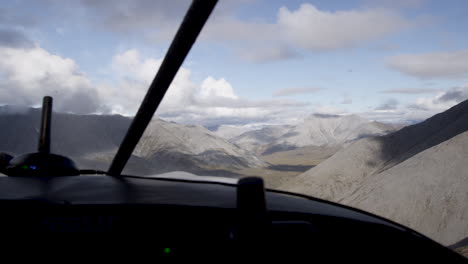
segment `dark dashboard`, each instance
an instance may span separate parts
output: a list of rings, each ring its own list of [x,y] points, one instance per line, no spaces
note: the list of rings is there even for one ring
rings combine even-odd
[[[267,210],[261,218],[249,211],[247,219],[238,206],[237,185],[193,181],[146,178],[136,178],[118,179],[106,176],[77,176],[46,179],[0,177],[1,212],[0,225],[2,237],[14,249],[18,249],[17,245],[45,252],[52,249],[71,254],[79,250],[79,258],[90,253],[117,259],[122,257],[181,258],[189,257],[216,258],[230,256],[230,258],[253,256],[270,258],[279,257],[301,260],[345,261],[358,260],[366,262],[438,261],[446,263],[457,262],[464,263],[464,259],[448,249],[409,229],[376,216],[321,200],[272,191],[266,191]],[[255,204],[255,198],[248,203]]]

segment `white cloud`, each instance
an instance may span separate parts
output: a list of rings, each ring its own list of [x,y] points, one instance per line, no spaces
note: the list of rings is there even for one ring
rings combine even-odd
[[[199,84],[195,83],[191,78],[191,72],[189,68],[181,67],[162,102],[157,114],[164,118],[183,123],[199,123],[207,125],[213,125],[221,123],[228,124],[241,124],[264,121],[269,121],[279,118],[286,118],[290,113],[285,109],[292,110],[292,112],[303,111],[306,104],[288,100],[252,101],[239,97],[227,79],[208,76]],[[100,95],[112,103],[113,113],[133,114],[141,101],[153,77],[161,64],[161,60],[149,58],[143,59],[138,50],[132,49],[115,55],[110,66],[111,70],[117,73],[116,85],[99,86]]]
[[[320,10],[311,4],[301,4],[297,10],[291,10],[282,6],[278,11],[277,20],[269,23],[261,20],[241,20],[232,16],[217,16],[208,23],[201,39],[222,42],[232,47],[240,53],[241,57],[247,60],[260,63],[292,58],[297,56],[297,50],[301,48],[316,52],[355,47],[380,38],[408,27],[413,24],[391,9],[377,8],[351,10],[332,12]]]
[[[389,67],[402,73],[423,79],[450,78],[464,78],[468,77],[468,48],[467,50],[463,50],[448,52],[439,52],[419,54],[404,54],[391,57],[387,60],[387,64]]]
[[[0,66],[4,72],[6,72],[11,80],[22,84],[25,88],[36,89],[41,85],[41,81],[50,77],[67,87],[75,87],[79,85],[89,85],[89,81],[79,72],[76,64],[73,60],[54,55],[41,48],[27,49],[4,48],[0,50],[2,59],[0,62]]]
[[[52,95],[55,99],[54,108],[59,111],[65,111],[77,113],[109,112],[130,115],[135,113],[152,79],[161,63],[160,59],[142,57],[138,50],[128,50],[115,55],[109,67],[116,78],[108,83],[93,83],[73,60],[53,54],[39,47],[29,49],[1,47],[0,52],[0,104],[39,105],[44,95]],[[309,104],[292,100],[273,100],[253,101],[240,97],[227,79],[208,76],[198,84],[191,79],[191,70],[183,67],[178,72],[157,114],[164,118],[184,123],[211,125],[228,124],[276,123],[293,122],[312,113],[333,114],[349,114],[346,109],[328,105],[317,105],[311,109]],[[368,118],[381,121],[396,122],[422,120],[447,109],[468,98],[468,83],[436,94],[435,96],[418,98],[412,103],[404,105],[395,101],[383,102],[382,106],[370,112],[360,114]],[[310,92],[317,90],[309,88],[290,89],[285,93]]]
[[[130,49],[114,56],[112,60],[112,68],[115,72],[120,74],[122,76],[129,78],[136,78],[137,80],[144,81],[150,83],[154,77],[156,72],[159,68],[163,60],[157,60],[152,58],[141,60],[139,52],[135,49]]]
[[[438,93],[435,97],[430,97],[418,98],[415,103],[411,104],[410,108],[428,111],[438,111],[445,110],[463,101],[468,99],[468,84],[457,87],[453,87],[447,91]]]
[[[154,78],[162,62],[162,59],[146,58],[142,58],[139,51],[135,49],[130,49],[115,55],[112,60],[110,67],[111,70],[117,78],[111,84],[101,84],[98,90],[102,97],[111,102],[112,106],[110,106],[114,113],[118,113],[126,115],[133,115],[136,111],[144,96],[150,84]],[[192,99],[191,95],[196,86],[191,79],[191,72],[188,68],[181,67],[175,77],[165,96],[161,106],[162,109],[170,110],[185,106],[192,103]]]
[[[214,15],[206,25],[200,36],[200,40],[215,43],[219,43],[235,52],[241,59],[256,63],[264,63],[279,60],[288,59],[297,56],[296,52],[284,38],[284,33],[280,27],[275,23],[270,23],[260,20],[242,20],[229,14]]]
[[[292,11],[285,7],[280,8],[278,15],[278,24],[283,28],[284,32],[291,42],[309,50],[318,51],[329,50],[352,47],[367,41],[376,39],[397,31],[408,26],[409,22],[396,13],[386,9],[373,9],[342,11],[332,12],[322,11],[310,4],[302,4],[297,10]]]
[[[411,103],[403,105],[396,101],[393,103],[389,101],[384,102],[381,106],[372,111],[360,113],[363,116],[369,119],[386,122],[399,123],[410,123],[424,120],[436,114],[444,111],[463,101],[468,99],[468,84],[457,87],[454,87],[443,92],[440,92],[431,97],[421,97],[416,99]]]
[[[298,56],[303,49],[315,52],[333,50],[359,46],[386,36],[406,28],[414,24],[393,9],[380,7],[351,9],[335,11],[320,10],[316,6],[306,3],[295,9],[289,9],[285,7],[278,8],[276,20],[271,21],[260,17],[239,17],[237,6],[252,1],[227,0],[219,2],[214,12],[202,32],[199,39],[203,42],[216,43],[235,52],[242,59],[257,63],[262,63],[293,58]],[[84,12],[96,26],[115,32],[125,34],[136,33],[148,40],[159,43],[172,38],[181,20],[189,5],[189,1],[137,1],[111,0],[97,1],[84,0],[80,3]]]
[[[98,99],[95,91],[92,87],[90,81],[85,74],[80,72],[78,66],[73,60],[52,54],[39,47],[27,49],[19,48],[8,48],[2,47],[0,50],[0,72],[1,82],[0,97],[1,103],[9,104],[32,105],[41,104],[43,96],[50,95],[57,99],[54,104],[54,108],[60,111],[69,111],[79,113],[90,113],[99,111]]]
[[[209,76],[202,82],[199,93],[198,92],[198,97],[203,100],[205,99],[221,97],[222,98],[238,99],[238,96],[234,94],[234,91],[231,85],[223,78],[217,80],[210,76]]]
[[[78,65],[71,59],[52,54],[40,47],[29,49],[0,48],[0,55],[2,59],[0,63],[0,104],[11,104],[31,106],[40,104],[43,96],[51,95],[55,98],[54,105],[55,110],[82,114],[91,113],[109,113],[129,115],[135,114],[153,78],[161,64],[161,59],[143,58],[138,50],[132,49],[116,54],[109,65],[110,74],[114,79],[109,80],[105,83],[94,83],[84,73],[80,72]],[[200,83],[196,83],[192,80],[190,68],[181,67],[162,102],[157,114],[162,117],[184,123],[199,123],[207,125],[226,124],[245,124],[255,122],[276,122],[282,119],[286,121],[293,117],[305,113],[307,104],[291,100],[252,101],[239,97],[227,79],[208,76]]]
[[[250,40],[253,41],[265,40],[269,41],[277,39],[278,28],[274,24],[261,21],[250,21],[246,20],[244,21],[230,15],[222,16],[216,16],[216,15],[207,23],[201,38],[212,41],[235,42],[242,42]]]

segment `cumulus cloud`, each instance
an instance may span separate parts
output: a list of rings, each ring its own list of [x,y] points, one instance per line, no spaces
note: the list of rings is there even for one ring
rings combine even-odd
[[[346,109],[330,105],[317,105],[311,108],[309,104],[291,100],[276,100],[254,101],[243,98],[236,94],[234,89],[226,79],[209,76],[199,83],[195,83],[191,78],[190,69],[181,68],[176,78],[164,100],[157,114],[163,118],[183,123],[196,123],[211,126],[222,124],[282,123],[299,119],[313,113],[341,115],[350,114]],[[409,104],[403,104],[395,99],[388,99],[371,111],[357,113],[369,119],[394,123],[411,123],[423,120],[435,114],[445,110],[468,98],[468,85],[455,87],[444,92],[438,92],[434,97],[422,97]],[[160,64],[160,60],[148,58],[143,59],[137,50],[129,50],[116,55],[112,62],[112,69],[120,73],[118,91],[141,91],[140,99],[127,100],[132,96],[119,94],[116,98],[123,98],[121,108],[115,108],[118,99],[112,99],[116,113],[124,109],[136,109],[153,76]],[[310,88],[292,88],[276,91],[276,93],[283,96],[311,92],[315,92],[320,89]],[[429,89],[394,89],[385,91],[388,93],[419,94],[435,92]],[[344,103],[351,102],[350,98],[345,97]]]
[[[93,113],[114,113],[134,115],[149,85],[161,63],[160,59],[142,57],[138,50],[129,50],[116,54],[111,61],[109,67],[115,79],[107,83],[96,83],[90,80],[73,60],[53,54],[37,46],[32,48],[22,48],[0,47],[0,104],[39,105],[44,95],[55,96],[55,110],[82,114]],[[347,109],[328,105],[318,105],[313,108],[308,103],[285,99],[269,100],[248,100],[236,94],[234,87],[224,78],[208,77],[198,83],[192,80],[190,69],[182,67],[176,76],[157,113],[161,117],[178,122],[211,126],[222,124],[281,123],[299,119],[312,113],[333,114],[348,114]],[[372,111],[360,114],[368,118],[381,121],[394,122],[422,120],[447,109],[468,98],[468,85],[462,85],[438,93],[434,96],[417,98],[413,103],[403,105],[393,98],[386,101]],[[284,95],[318,91],[317,88],[290,88],[276,92]]]
[[[286,96],[297,95],[314,93],[321,90],[321,88],[315,87],[300,87],[296,88],[294,87],[292,88],[286,88],[278,90],[273,93],[273,96],[279,97],[282,96]]]
[[[204,29],[199,40],[211,43],[219,43],[235,52],[241,59],[251,62],[258,63],[263,63],[294,58],[298,56],[294,48],[284,37],[284,33],[280,27],[275,23],[266,22],[261,20],[242,20],[230,14],[215,14]]]
[[[381,93],[394,94],[422,94],[433,93],[438,92],[438,90],[429,88],[403,88],[399,89],[389,89],[381,91]]]
[[[238,99],[238,96],[234,94],[234,91],[231,85],[223,78],[217,80],[210,76],[201,83],[200,90],[198,94],[198,98],[202,100],[213,98],[219,98],[217,97],[223,98]]]
[[[142,59],[138,50],[134,49],[130,49],[115,55],[112,59],[111,67],[120,77],[137,80],[144,81],[149,83],[154,77],[157,70],[162,62],[162,60],[158,60],[151,58],[143,60]]]
[[[285,7],[281,7],[278,14],[278,25],[283,28],[286,35],[290,40],[301,47],[315,51],[329,50],[352,47],[367,41],[376,39],[399,30],[408,26],[409,22],[396,13],[386,9],[373,9],[342,11],[332,12],[323,11],[310,4],[302,4],[297,10],[292,11]]]
[[[43,96],[50,95],[55,98],[54,109],[61,112],[69,112],[81,114],[96,113],[109,113],[131,115],[135,113],[161,63],[162,59],[148,58],[143,58],[138,50],[132,49],[116,54],[108,66],[113,79],[103,83],[98,83],[91,81],[72,59],[59,56],[51,53],[40,47],[36,47],[28,49],[0,47],[0,104],[27,105],[39,105]],[[184,123],[211,125],[228,124],[243,124],[255,122],[270,122],[305,114],[308,104],[291,100],[271,100],[255,101],[242,98],[236,94],[234,89],[226,79],[209,76],[199,83],[194,82],[191,77],[191,70],[186,67],[180,68],[157,113],[160,117]]]
[[[458,50],[460,51],[427,53],[421,54],[404,54],[391,57],[387,59],[387,65],[391,68],[402,73],[422,79],[451,78],[459,78],[468,77],[468,50]]]
[[[304,49],[315,52],[325,51],[355,47],[383,37],[409,27],[412,23],[391,9],[377,8],[360,9],[331,12],[320,10],[313,5],[306,3],[295,10],[282,7],[278,10],[276,21],[270,23],[256,20],[243,20],[230,16],[222,16],[215,18],[208,23],[202,38],[214,41],[222,41],[229,45],[237,45],[237,49],[241,50],[241,57],[247,60],[260,63],[293,58],[298,56],[298,49]]]
[[[0,103],[7,104],[34,105],[40,104],[43,96],[50,95],[56,98],[55,109],[62,111],[80,113],[91,113],[99,110],[98,99],[89,80],[84,74],[80,72],[77,65],[73,60],[54,55],[39,47],[28,49],[4,47],[0,47],[0,75],[2,79],[0,83],[1,87],[0,92]]]
[[[136,111],[157,71],[162,63],[162,59],[148,58],[143,58],[138,50],[134,49],[130,49],[114,55],[109,66],[114,79],[109,83],[99,84],[98,91],[101,97],[106,99],[111,105],[112,112],[127,115],[133,115]],[[181,67],[175,77],[168,91],[165,96],[161,107],[168,109],[177,108],[192,103],[190,95],[192,90],[197,86],[191,80],[191,73],[189,69]]]
[[[202,42],[221,43],[236,53],[240,58],[257,63],[261,63],[294,58],[305,49],[310,51],[317,52],[347,48],[359,46],[409,27],[414,24],[393,9],[380,7],[351,9],[331,12],[319,9],[314,5],[306,3],[294,10],[283,6],[278,10],[276,19],[272,21],[256,17],[242,18],[236,13],[237,7],[250,1],[227,0],[219,2],[209,21],[199,37]],[[148,40],[158,42],[171,39],[190,3],[188,0],[178,1],[164,1],[160,0],[152,1],[142,0],[138,1],[110,0],[99,1],[81,0],[81,6],[87,15],[91,16],[90,21],[99,27],[115,32],[125,34],[136,33]]]
[[[287,118],[304,110],[308,104],[290,100],[274,100],[256,101],[248,100],[237,95],[233,87],[226,79],[209,76],[199,83],[192,81],[190,68],[181,67],[156,114],[168,120],[184,123],[199,123],[209,126],[222,124],[243,124],[255,122],[265,122],[281,118]],[[161,63],[161,59],[143,58],[137,50],[131,49],[115,55],[110,66],[111,70],[117,73],[118,79],[114,85],[99,86],[99,92],[101,96],[112,102],[112,112],[119,113],[134,114]],[[292,112],[285,111],[286,109]]]

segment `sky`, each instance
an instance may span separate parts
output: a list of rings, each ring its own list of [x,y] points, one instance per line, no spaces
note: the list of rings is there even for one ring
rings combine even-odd
[[[187,124],[200,124],[209,127],[221,125],[293,124],[314,113],[342,115],[356,114],[371,120],[395,123],[411,123],[425,119],[468,98],[468,0],[431,1],[427,0],[366,0],[334,1],[220,0],[217,6],[177,75],[157,112],[161,118]],[[57,111],[81,114],[111,114],[134,115],[151,81],[154,77],[168,47],[190,3],[185,0],[162,1],[158,0],[129,1],[125,0],[82,0],[62,1],[56,0],[26,1],[2,1],[0,11],[0,105],[39,106],[44,95],[54,96],[54,106]]]

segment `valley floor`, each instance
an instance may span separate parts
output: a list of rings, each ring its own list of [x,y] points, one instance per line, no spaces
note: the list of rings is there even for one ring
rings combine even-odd
[[[256,176],[264,179],[267,188],[275,189],[285,181],[289,180],[316,166],[330,157],[340,149],[340,147],[317,147],[304,147],[293,150],[277,152],[267,155],[261,156],[261,159],[269,163],[269,166],[262,168],[246,168],[238,170],[228,170],[234,173],[239,174],[239,176]]]

